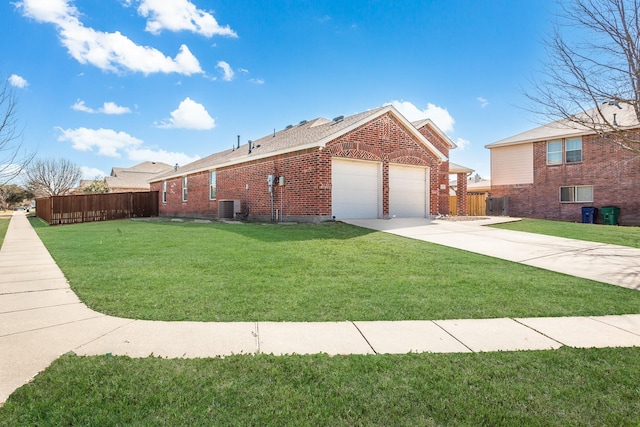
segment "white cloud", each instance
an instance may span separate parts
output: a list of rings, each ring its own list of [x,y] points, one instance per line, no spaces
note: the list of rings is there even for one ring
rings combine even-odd
[[[92,114],[99,113],[110,115],[119,115],[124,114],[131,113],[131,110],[127,107],[120,106],[113,102],[104,102],[102,108],[94,109],[86,106],[85,101],[81,100],[77,100],[75,104],[70,107],[74,110],[84,112]]]
[[[103,106],[100,110],[100,113],[101,112],[108,115],[119,115],[124,114],[131,113],[131,110],[127,107],[119,106],[113,102],[104,102]]]
[[[477,97],[476,99],[480,104],[481,107],[484,108],[488,106],[489,104],[488,100],[484,98],[481,97]]]
[[[86,106],[84,101],[78,99],[75,104],[70,107],[74,110],[89,113],[93,113],[97,112],[93,109]]]
[[[15,87],[20,88],[24,88],[28,86],[28,84],[27,80],[20,76],[15,74],[12,74],[8,79],[10,84]]]
[[[215,126],[215,121],[209,114],[203,105],[196,102],[187,97],[179,104],[178,108],[170,113],[171,118],[166,121],[156,124],[157,127],[166,129],[173,128],[205,130],[213,129]]]
[[[147,19],[146,31],[157,35],[163,30],[167,30],[175,32],[186,30],[208,37],[216,35],[232,37],[237,37],[237,34],[228,26],[220,26],[211,13],[198,9],[194,4],[187,0],[141,0],[138,9],[138,13]]]
[[[83,179],[88,180],[101,179],[105,177],[107,175],[102,170],[85,166],[81,166],[80,168],[82,172]]]
[[[166,163],[170,165],[176,165],[174,164],[184,165],[190,163],[199,159],[199,156],[190,156],[184,153],[178,152],[169,152],[161,149],[157,150],[153,150],[148,148],[144,148],[138,149],[127,150],[128,158],[131,160],[143,162],[144,161],[154,161]]]
[[[253,78],[255,79],[250,79],[250,82],[260,85],[264,84],[265,83],[263,79],[257,78],[258,79]]]
[[[411,122],[422,120],[429,118],[445,133],[452,132],[454,129],[455,120],[449,113],[447,109],[428,103],[426,109],[421,110],[409,101],[399,101],[395,100],[390,103],[392,105],[404,116]]]
[[[457,138],[457,139],[455,142],[458,148],[463,151],[470,145],[470,141],[462,138]]]
[[[97,154],[110,157],[121,157],[121,151],[135,149],[142,145],[143,141],[130,135],[125,132],[117,132],[111,129],[90,129],[82,127],[75,129],[66,129],[58,128],[61,133],[57,141],[69,141],[73,143],[72,148],[81,151],[93,151],[97,149]]]
[[[218,68],[222,70],[223,77],[222,77],[224,81],[230,81],[232,80],[234,76],[234,72],[231,68],[231,67],[227,62],[223,61],[219,61],[217,64],[216,68]]]
[[[67,49],[72,57],[82,64],[89,64],[106,71],[119,72],[125,71],[140,72],[146,74],[158,72],[189,75],[203,72],[197,59],[192,55],[187,46],[183,44],[175,58],[170,58],[155,48],[137,45],[128,38],[117,31],[113,33],[102,32],[84,26],[79,18],[80,14],[76,7],[69,4],[70,0],[23,0],[16,3],[17,8],[22,10],[23,15],[40,22],[55,24],[57,28],[62,43]]]

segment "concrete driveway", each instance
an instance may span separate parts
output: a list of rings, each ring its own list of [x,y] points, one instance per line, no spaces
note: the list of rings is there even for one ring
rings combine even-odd
[[[487,225],[513,221],[518,219],[503,217],[492,217],[485,219],[461,221],[445,220],[434,220],[414,218],[404,219],[396,218],[388,220],[373,219],[345,220],[344,222],[354,225],[476,253],[614,285],[640,290],[640,249],[508,230],[494,228]]]

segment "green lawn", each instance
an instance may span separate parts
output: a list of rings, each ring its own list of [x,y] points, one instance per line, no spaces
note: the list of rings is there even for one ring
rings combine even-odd
[[[229,321],[320,321],[432,319],[558,316],[640,313],[640,292],[594,282],[449,248],[339,223],[316,225],[234,224],[213,223],[209,224],[148,221],[120,221],[49,227],[37,220],[31,220],[36,230],[68,278],[74,290],[92,309],[115,316],[162,320]]]
[[[16,391],[0,411],[0,426],[85,426],[146,425],[179,426],[214,425],[333,426],[414,426],[458,425],[519,426],[610,426],[637,425],[640,419],[640,348],[606,349],[563,349],[553,351],[459,354],[424,354],[330,357],[326,355],[278,357],[270,356],[234,356],[223,359],[169,360],[157,358],[133,359],[112,356],[90,357],[63,356],[31,383]]]
[[[9,218],[4,218],[0,217],[0,249],[2,246],[3,242],[10,220]]]
[[[519,221],[493,225],[493,227],[504,229],[556,236],[574,239],[619,245],[640,248],[640,227],[623,227],[595,224],[588,224],[532,219],[523,219]]]

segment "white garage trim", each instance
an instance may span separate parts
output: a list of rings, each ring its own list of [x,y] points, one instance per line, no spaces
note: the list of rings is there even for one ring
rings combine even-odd
[[[338,158],[332,158],[332,215],[337,219],[372,218],[379,218],[381,214],[381,193],[382,183],[381,176],[382,166],[380,162],[362,161]]]
[[[389,164],[389,213],[390,217],[417,217],[426,218],[429,214],[430,172],[429,167],[421,166],[414,166],[394,164]]]

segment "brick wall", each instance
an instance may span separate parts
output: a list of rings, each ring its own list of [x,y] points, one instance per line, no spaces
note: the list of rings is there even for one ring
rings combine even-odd
[[[429,151],[390,114],[386,114],[330,142],[323,149],[315,148],[217,169],[217,197],[216,201],[209,201],[209,172],[188,176],[188,201],[182,202],[182,180],[178,178],[167,181],[167,203],[160,202],[160,214],[199,217],[217,217],[218,211],[217,200],[232,199],[241,200],[243,214],[249,213],[252,219],[271,220],[271,203],[283,220],[302,221],[319,221],[332,219],[331,157],[339,157],[383,162],[383,216],[389,217],[389,162],[431,167],[431,187],[430,210],[432,214],[440,213],[441,197],[439,186],[443,166],[438,164],[438,159]],[[273,186],[273,200],[267,184],[267,178],[270,174],[284,177],[285,186]],[[162,182],[151,184],[151,190],[162,191]],[[448,170],[448,162],[444,167]]]
[[[492,186],[491,193],[493,197],[509,196],[509,215],[517,216],[577,222],[581,221],[581,207],[586,206],[617,206],[621,208],[619,219],[621,225],[640,225],[640,156],[596,136],[597,135],[583,137],[583,162],[572,164],[546,165],[546,142],[534,143],[534,183],[530,185],[504,186]],[[559,187],[576,185],[593,185],[594,198],[593,203],[559,203]]]
[[[449,161],[440,164],[438,170],[431,169],[431,182],[437,182],[437,187],[432,195],[431,200],[438,200],[438,205],[434,212],[445,215],[449,214]],[[448,158],[450,149],[449,143],[441,138],[439,134],[428,124],[426,124],[417,130],[428,139],[434,146],[437,149]],[[433,185],[431,190],[434,190]],[[464,196],[466,199],[466,192]]]

